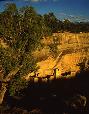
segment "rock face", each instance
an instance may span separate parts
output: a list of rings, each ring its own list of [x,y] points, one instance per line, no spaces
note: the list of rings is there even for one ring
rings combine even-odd
[[[38,72],[40,77],[42,76],[51,75],[53,74],[53,70],[54,68],[58,68],[60,70],[57,72],[59,77],[61,76],[61,73],[63,73],[71,71],[71,75],[69,76],[75,76],[76,72],[78,72],[80,70],[80,66],[79,68],[78,64],[83,62],[85,59],[85,61],[89,60],[89,43],[88,36],[89,38],[89,33],[74,34],[72,33],[54,33],[53,36],[45,38],[45,40],[43,39],[42,43],[43,43],[45,48],[41,50],[38,51],[38,55],[36,52],[38,58],[43,58],[43,60],[39,61],[37,64],[39,68]],[[53,40],[56,38],[57,40],[57,47],[59,54],[58,52],[58,56],[57,58],[53,58],[49,48],[47,47],[51,44],[53,44]],[[50,42],[50,43],[47,42],[51,41]],[[47,50],[47,51],[45,50],[46,48]],[[43,51],[44,49],[44,53]],[[35,55],[34,56],[35,58]]]

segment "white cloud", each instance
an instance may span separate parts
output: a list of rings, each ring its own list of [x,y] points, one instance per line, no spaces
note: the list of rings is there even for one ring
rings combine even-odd
[[[44,1],[42,2],[47,2],[49,0],[25,0],[23,1],[32,2],[39,2]],[[52,0],[53,2],[57,2],[59,0]]]
[[[42,0],[40,0],[30,0],[33,2],[38,2]]]
[[[33,2],[38,2],[42,0],[24,0],[22,1]]]

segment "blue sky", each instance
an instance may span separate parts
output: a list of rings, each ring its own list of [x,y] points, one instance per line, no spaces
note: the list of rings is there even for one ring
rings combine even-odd
[[[69,18],[70,20],[74,20],[74,21],[78,20],[85,21],[89,21],[89,0],[0,0],[0,10],[2,11],[4,4],[8,2],[12,2],[16,3],[17,7],[21,7],[27,5],[33,6],[37,11],[38,13],[42,14],[50,12],[54,12],[54,13],[58,18],[63,20],[65,18]]]

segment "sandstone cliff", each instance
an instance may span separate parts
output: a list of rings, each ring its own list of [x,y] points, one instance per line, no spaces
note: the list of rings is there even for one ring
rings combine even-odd
[[[36,50],[33,54],[36,58],[40,59],[38,63],[37,64],[39,67],[39,71],[38,69],[39,76],[45,76],[50,74],[51,75],[53,74],[53,70],[54,68],[58,68],[59,69],[57,73],[58,76],[60,77],[62,73],[66,72],[71,71],[71,75],[69,76],[75,76],[75,73],[80,70],[80,66],[79,68],[78,64],[83,62],[84,60],[87,65],[89,58],[89,33],[84,33],[76,34],[70,33],[64,32],[66,33],[55,33],[51,36],[46,38],[43,38],[41,42],[44,46],[45,47],[39,50]],[[58,54],[56,58],[53,57],[51,51],[50,53],[49,45],[54,43],[55,40],[57,42],[57,46]]]

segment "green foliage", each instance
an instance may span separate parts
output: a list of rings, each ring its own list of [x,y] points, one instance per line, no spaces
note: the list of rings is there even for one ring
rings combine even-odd
[[[18,96],[22,94],[20,93],[21,91],[22,90],[28,86],[28,82],[24,80],[23,80],[18,76],[16,77],[11,80],[9,88],[9,92],[10,96],[18,95]]]
[[[58,30],[58,20],[54,14],[53,13],[49,13],[44,15],[44,19],[45,25],[49,27],[52,31],[53,32],[57,32]]]
[[[75,33],[84,32],[89,32],[89,22],[72,22],[68,19],[65,19],[62,21],[56,18],[56,17],[52,12],[44,15],[44,19],[45,25],[49,27],[50,28],[52,32],[56,32],[61,31],[59,32],[63,31],[67,31]]]
[[[54,44],[50,44],[49,47],[50,47],[50,51],[53,57],[56,58],[58,54],[58,50],[56,45]]]
[[[56,58],[58,56],[59,52],[58,48],[59,42],[57,37],[54,37],[53,39],[53,43],[49,45],[50,51],[54,58]]]
[[[28,54],[29,55],[25,54],[24,55],[23,60],[21,62],[23,63],[19,63],[23,65],[23,66],[20,71],[19,71],[21,76],[25,75],[31,71],[32,71],[32,72],[37,70],[38,68],[36,64],[37,62],[32,56]],[[21,59],[20,58],[20,60],[21,60]]]
[[[22,66],[19,70],[15,75],[13,79],[10,80],[10,90],[9,90],[11,95],[14,95],[16,91],[17,92],[19,93],[20,89],[24,88],[26,83],[27,82],[23,81],[21,77],[27,74],[32,71],[36,71],[38,69],[36,64],[37,62],[37,60],[33,58],[32,53],[35,50],[39,47],[41,46],[40,40],[41,40],[43,36],[49,35],[51,32],[51,30],[45,25],[44,21],[43,16],[42,16],[38,14],[37,13],[33,7],[25,6],[27,7],[22,7],[21,9],[17,9],[16,5],[13,3],[9,3],[11,4],[6,4],[5,7],[4,11],[0,13],[0,34],[2,37],[2,39],[1,40],[5,42],[8,46],[7,48],[3,48],[3,46],[0,47],[0,55],[1,61],[0,59],[0,64],[3,68],[4,74],[4,80],[10,72],[14,71],[14,69],[19,68]]]
[[[18,63],[17,62],[14,58],[13,52],[9,49],[5,49],[1,47],[0,50],[0,64],[2,65],[4,73],[4,76],[8,75],[10,71],[16,67]]]

